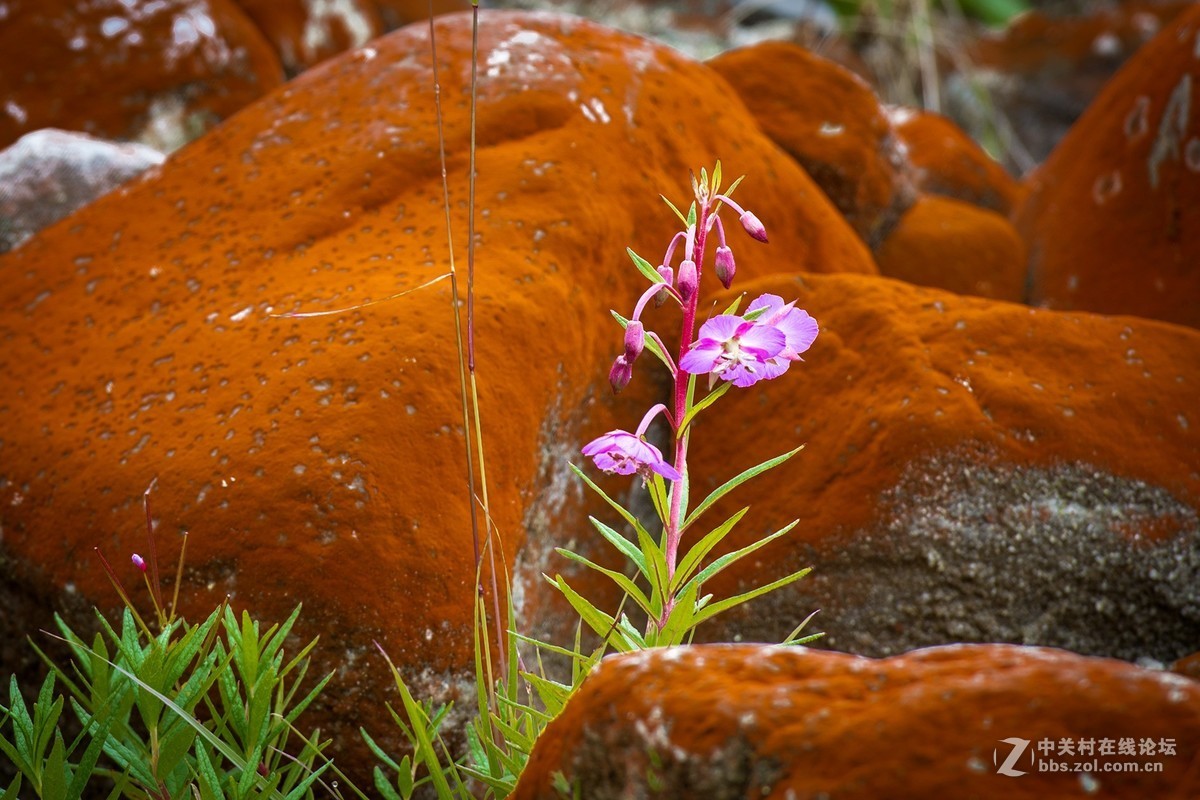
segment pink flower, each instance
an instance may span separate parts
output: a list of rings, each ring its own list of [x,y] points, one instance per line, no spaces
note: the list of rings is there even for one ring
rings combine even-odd
[[[782,298],[773,294],[763,294],[749,304],[747,313],[762,309],[766,310],[754,321],[759,324],[769,326],[782,332],[785,337],[785,344],[782,351],[766,360],[761,378],[766,379],[774,378],[786,372],[792,361],[803,360],[800,355],[809,349],[819,332],[817,321],[805,311],[794,307],[795,302],[784,304]]]
[[[782,353],[787,343],[786,333],[776,327],[744,319],[740,316],[725,314],[709,319],[700,329],[699,338],[679,362],[680,369],[692,374],[711,374],[732,382],[736,387],[748,387],[764,377],[775,377],[763,374],[768,362]]]
[[[143,558],[139,554],[135,553],[131,555],[131,560],[135,567],[144,573],[147,569],[147,566]]]
[[[637,435],[621,430],[615,430],[602,435],[582,448],[582,454],[593,458],[597,467],[606,472],[624,475],[640,474],[644,478],[648,479],[652,471],[669,480],[676,481],[681,479],[679,472],[664,460],[661,451]]]

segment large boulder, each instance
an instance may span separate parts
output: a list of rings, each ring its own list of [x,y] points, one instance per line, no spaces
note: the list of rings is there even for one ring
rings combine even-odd
[[[283,82],[283,72],[273,49],[233,0],[164,0],[152,4],[112,0],[83,3],[70,0],[10,0],[0,14],[0,149],[27,132],[48,127],[77,130],[109,139],[135,140],[161,150],[174,150]]]
[[[766,291],[794,299],[821,323],[821,334],[803,362],[776,380],[726,394],[695,431],[691,443],[695,502],[736,473],[799,444],[807,448],[785,465],[744,485],[707,514],[714,525],[747,504],[752,509],[727,542],[732,550],[799,518],[795,531],[762,551],[762,558],[716,577],[706,588],[721,597],[809,565],[811,576],[701,629],[704,638],[778,641],[815,608],[829,648],[880,656],[942,643],[999,641],[1060,646],[1080,653],[1167,662],[1200,649],[1200,433],[1195,400],[1200,378],[1200,332],[1150,320],[1048,311],[929,290],[874,276],[773,276],[733,285],[751,299]]]
[[[385,299],[445,274],[449,267],[427,26],[418,24],[317,66],[176,154],[129,191],[104,198],[0,260],[0,473],[3,581],[55,607],[68,587],[74,596],[110,604],[114,596],[91,551],[99,546],[129,579],[128,553],[144,548],[140,498],[154,477],[160,553],[172,557],[180,530],[191,531],[182,605],[194,617],[226,597],[271,621],[304,601],[303,634],[322,634],[321,665],[340,671],[325,699],[323,727],[343,753],[353,748],[359,723],[385,734],[392,726],[380,702],[389,675],[371,656],[376,639],[420,685],[447,694],[469,670],[474,566],[450,291],[446,281],[400,299]],[[475,344],[493,521],[509,562],[531,532],[560,543],[587,527],[564,460],[591,436],[640,418],[654,384],[642,380],[615,406],[608,405],[607,368],[622,345],[608,308],[628,310],[644,282],[622,251],[627,244],[656,260],[678,224],[657,193],[681,200],[688,172],[723,156],[726,175],[749,174],[738,196],[771,226],[772,247],[741,248],[738,270],[749,277],[789,268],[874,272],[868,251],[800,168],[771,144],[724,80],[670,49],[571,17],[497,12],[481,15]],[[465,265],[471,17],[455,14],[436,23],[459,286]],[[6,635],[17,641],[40,623],[2,615]],[[288,311],[337,313],[313,318],[278,318]]]
[[[1196,34],[1200,26],[1200,6],[1192,5],[1125,64],[1049,157],[1028,179],[1030,193],[1015,214],[1016,225],[1030,248],[1030,303],[1056,308],[1135,315],[1200,327],[1200,160],[1200,116],[1197,112]]]
[[[1200,790],[1195,748],[1200,739],[1200,683],[1169,673],[1043,648],[984,645],[938,647],[880,660],[793,648],[742,646],[710,646],[654,650],[605,659],[538,742],[512,800],[552,800],[566,795],[599,800],[635,797],[755,798],[853,800],[945,797],[1005,800],[1079,797],[1140,798],[1195,797]]]

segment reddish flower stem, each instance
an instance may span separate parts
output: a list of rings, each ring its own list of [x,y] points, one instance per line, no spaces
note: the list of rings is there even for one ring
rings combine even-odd
[[[683,305],[680,346],[674,376],[673,420],[675,427],[675,442],[674,467],[683,477],[681,482],[677,482],[671,491],[670,511],[666,529],[665,558],[667,567],[668,582],[673,579],[676,570],[683,518],[683,500],[682,481],[688,481],[687,465],[688,431],[679,436],[678,426],[686,416],[688,374],[678,366],[689,350],[695,334],[695,323],[700,292],[696,290]],[[702,273],[710,207],[708,200],[698,198],[697,215],[693,253],[686,253],[684,258],[692,256],[696,265],[698,284]],[[656,623],[660,630],[664,627],[674,607],[675,599],[669,589],[664,596],[662,613]]]

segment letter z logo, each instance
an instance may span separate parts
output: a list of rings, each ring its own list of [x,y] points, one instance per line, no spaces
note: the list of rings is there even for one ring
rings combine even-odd
[[[1016,777],[1026,774],[1025,771],[1014,768],[1020,758],[1030,744],[1030,740],[1014,737],[999,740],[1005,744],[1011,745],[1011,749],[1004,761],[997,768],[997,773],[1005,776]],[[998,748],[993,750],[993,764],[998,760]],[[1032,752],[1030,758],[1031,764],[1033,757]]]

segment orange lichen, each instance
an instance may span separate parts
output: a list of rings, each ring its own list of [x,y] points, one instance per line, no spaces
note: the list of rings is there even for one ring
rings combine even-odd
[[[926,195],[921,197],[877,250],[874,257],[882,275],[920,285],[943,289],[953,292],[1016,302],[1022,299],[1025,287],[1025,256],[1023,243],[1010,222],[1003,216],[972,204],[944,197]]]
[[[725,53],[707,62],[735,88],[768,136],[803,166],[868,245],[876,248],[912,202],[915,196],[904,170],[903,158],[890,123],[870,85],[848,70],[795,45],[783,42],[769,42]]]
[[[1030,302],[1049,307],[1135,315],[1200,327],[1200,150],[1200,130],[1195,121],[1193,76],[1200,8],[1193,5],[1134,56],[1110,82],[1043,165],[1027,178],[1031,191],[1013,217],[1030,250]]]
[[[536,745],[513,800],[556,799],[555,774],[596,800],[635,796],[796,798],[819,796],[868,800],[886,797],[974,797],[983,800],[1036,799],[1100,793],[1118,797],[1194,796],[1200,788],[1191,744],[1200,736],[1200,682],[1114,660],[1087,658],[1059,650],[998,645],[939,647],[876,661],[837,653],[743,645],[664,649],[610,658],[593,674]],[[1095,756],[1096,763],[1135,762],[1162,766],[1138,771],[1049,771],[1032,764],[1040,742],[1050,739],[1054,752],[1039,757],[1059,761],[1093,761],[1090,756],[1058,756],[1059,742],[1090,740],[1094,756],[1100,740],[1110,739],[1111,754]],[[996,773],[1012,751],[1012,736],[1027,741],[1013,777]],[[1135,755],[1118,755],[1118,742],[1134,738]],[[1141,743],[1150,739],[1153,755]]]
[[[912,166],[915,185],[923,192],[947,196],[985,208],[1007,216],[1021,195],[1022,187],[1010,174],[951,120],[939,114],[906,107],[893,107],[887,112],[897,134],[904,145],[908,162]]]
[[[159,4],[80,3],[57,0],[39,3],[13,1],[0,27],[0,53],[5,65],[0,71],[0,149],[26,132],[47,127],[77,130],[107,138],[136,139],[161,149],[174,149],[282,83],[284,71],[269,44],[233,0],[173,0]]]

